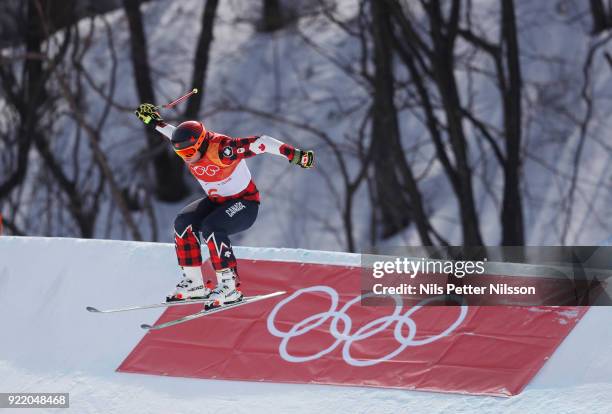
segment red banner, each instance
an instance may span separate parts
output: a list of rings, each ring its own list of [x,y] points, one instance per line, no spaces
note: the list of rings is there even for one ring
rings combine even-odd
[[[118,371],[182,377],[279,382],[369,386],[505,396],[520,393],[588,309],[573,307],[451,307],[392,304],[384,307],[360,306],[360,269],[351,267],[280,262],[241,260],[239,266],[244,293],[250,295],[286,290],[286,295],[248,305],[147,334],[119,367]],[[164,322],[201,310],[198,304],[168,308],[157,322]]]

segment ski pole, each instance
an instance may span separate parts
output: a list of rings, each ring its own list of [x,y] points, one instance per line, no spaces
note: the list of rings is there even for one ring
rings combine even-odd
[[[157,109],[164,108],[168,109],[173,107],[180,103],[194,94],[198,93],[198,89],[197,88],[193,88],[193,89],[182,96],[166,104],[162,105],[157,105],[155,108]]]

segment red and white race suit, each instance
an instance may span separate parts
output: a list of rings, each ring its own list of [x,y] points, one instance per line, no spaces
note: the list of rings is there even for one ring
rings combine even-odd
[[[207,130],[207,148],[201,159],[194,163],[186,163],[191,173],[198,181],[211,201],[222,203],[228,200],[240,198],[259,202],[259,192],[252,178],[245,159],[259,154],[266,153],[282,156],[291,161],[296,151],[293,147],[267,135],[238,138],[233,138]],[[170,139],[175,128],[171,125],[162,123],[156,126],[156,130]]]

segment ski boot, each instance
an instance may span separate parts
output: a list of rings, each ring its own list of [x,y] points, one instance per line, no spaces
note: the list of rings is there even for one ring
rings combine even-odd
[[[212,282],[209,280],[204,283],[202,275],[201,269],[198,265],[197,267],[182,267],[183,273],[183,277],[176,286],[173,292],[166,296],[166,301],[169,302],[180,301],[188,299],[194,299],[207,298],[212,291]]]
[[[235,270],[230,268],[223,269],[216,272],[217,282],[217,287],[213,289],[208,298],[213,301],[205,306],[205,310],[208,310],[217,307],[237,302],[243,299],[243,293],[238,288],[239,284],[237,281],[237,276]]]

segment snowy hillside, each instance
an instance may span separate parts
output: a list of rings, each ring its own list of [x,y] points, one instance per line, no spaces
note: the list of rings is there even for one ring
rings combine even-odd
[[[369,104],[368,88],[341,71],[336,64],[355,68],[360,57],[358,42],[338,27],[321,18],[306,18],[278,33],[257,33],[246,15],[253,19],[258,15],[251,1],[221,2],[207,79],[206,105],[203,117],[210,129],[238,136],[263,133],[278,137],[299,147],[317,150],[317,168],[312,171],[295,171],[280,160],[264,156],[249,161],[256,181],[262,192],[262,204],[258,220],[252,231],[235,236],[239,244],[263,247],[297,247],[346,251],[346,245],[341,218],[344,189],[339,176],[339,166],[326,143],[315,134],[247,112],[223,111],[228,107],[242,106],[292,119],[325,132],[349,153],[356,151],[346,139],[357,134],[356,128]],[[525,104],[525,205],[527,245],[559,245],[560,234],[567,228],[566,244],[593,244],[610,234],[612,223],[597,212],[609,209],[610,156],[610,122],[606,115],[612,108],[608,89],[609,69],[602,53],[594,53],[592,79],[581,79],[583,60],[600,38],[591,38],[583,20],[569,23],[553,4],[518,1],[516,10],[524,56],[522,63],[528,98]],[[191,54],[197,31],[182,31],[201,12],[202,1],[154,1],[143,9],[150,36],[160,51],[151,64],[161,72],[172,67],[171,73],[159,79],[159,91],[173,97],[187,88],[191,65],[176,64]],[[400,121],[405,148],[417,148],[410,157],[416,174],[424,174],[421,187],[432,222],[453,244],[461,244],[456,201],[451,197],[452,190],[439,165],[430,166],[433,146],[419,144],[428,133],[419,117],[407,110],[402,112]],[[491,151],[473,155],[475,173],[483,176],[473,180],[485,244],[499,243],[499,230],[496,225],[503,174],[495,167]],[[584,110],[579,92],[586,87],[597,106],[581,156],[583,164],[577,178],[576,201],[571,218],[567,223],[558,210],[567,203],[567,184],[560,179],[571,176],[581,128],[563,116],[564,107],[580,116]],[[477,113],[485,119],[501,123],[501,102],[487,77],[474,77],[457,69],[458,80],[466,90],[471,83],[478,96]],[[354,230],[359,248],[368,246],[371,209],[364,184],[355,196]],[[484,30],[496,31],[495,7],[478,1],[476,8]],[[347,0],[338,3],[337,17],[350,21],[357,14],[357,1]],[[391,245],[420,243],[414,226],[387,242]],[[160,235],[171,225],[174,211],[168,208],[160,214]],[[141,133],[132,120],[121,123],[121,132]],[[348,157],[348,167],[351,177],[357,174],[359,161]],[[488,69],[485,57],[475,55],[473,64]],[[124,24],[121,13],[115,13],[111,20]],[[131,82],[125,78],[125,92],[132,91]],[[120,59],[120,65],[128,65],[127,56]],[[125,102],[131,102],[134,97],[126,93]],[[305,187],[309,191],[293,191]]]
[[[70,392],[71,408],[64,412],[85,413],[210,413],[224,411],[251,413],[362,413],[369,412],[392,413],[493,412],[530,413],[573,412],[606,413],[612,411],[612,332],[608,328],[612,310],[604,307],[590,309],[535,378],[520,395],[510,398],[481,397],[353,387],[277,384],[187,379],[117,373],[115,369],[144,334],[138,324],[156,320],[162,311],[154,310],[111,315],[96,315],[84,311],[87,305],[109,306],[158,301],[178,278],[172,244],[162,244],[76,239],[0,237],[0,326],[4,327],[0,346],[0,392]],[[236,248],[237,257],[245,258],[356,265],[358,256],[305,250]]]
[[[356,178],[361,164],[354,139],[372,100],[371,87],[358,76],[361,42],[320,14],[308,14],[277,32],[264,33],[256,31],[260,2],[233,0],[220,2],[215,23],[201,117],[209,129],[234,136],[266,133],[298,147],[316,150],[316,167],[310,172],[291,167],[282,159],[263,155],[248,161],[263,198],[258,220],[251,231],[234,236],[234,243],[263,247],[295,247],[347,251],[348,245],[343,219],[347,192],[335,154],[317,131],[323,131],[345,156],[349,178]],[[526,245],[592,244],[610,235],[610,164],[611,159],[609,69],[609,32],[591,33],[587,1],[537,2],[515,1],[523,81],[523,162],[521,166]],[[79,23],[77,36],[87,40],[82,62],[90,78],[78,85],[83,91],[80,103],[91,125],[102,124],[100,144],[122,188],[136,188],[151,193],[152,175],[143,130],[131,111],[139,104],[131,66],[130,37],[124,10],[120,9]],[[189,89],[203,0],[156,0],[141,6],[157,103],[166,102]],[[411,108],[409,92],[398,90],[396,100],[405,106],[399,113],[402,141],[422,193],[424,208],[435,230],[453,245],[462,243],[457,201],[440,163],[434,159],[434,148],[420,112]],[[39,153],[32,150],[26,181],[0,207],[5,218],[30,235],[73,236],[80,233],[64,202],[48,203],[61,192],[54,185],[42,186],[48,173]],[[500,201],[503,189],[503,173],[490,147],[483,143],[474,127],[466,125],[473,173],[475,204],[485,245],[500,243]],[[80,135],[66,102],[59,98],[56,117],[48,131],[50,146],[58,160],[87,195],[84,200],[97,197],[96,176],[82,173],[92,156],[87,144],[77,143]],[[492,130],[502,130],[502,100],[490,76],[491,62],[481,53],[474,52],[456,71],[461,97]],[[412,244],[420,242],[414,224],[387,241],[371,235],[372,202],[364,181],[354,194],[351,216],[355,250],[373,244]],[[172,221],[179,209],[203,193],[190,176],[186,178],[194,190],[190,199],[172,204],[153,201],[152,211],[132,213],[144,240],[170,241]],[[124,239],[132,237],[109,195],[95,212],[94,237]],[[468,1],[474,29],[494,39],[499,29],[497,2]],[[333,7],[333,16],[348,25],[355,24],[359,8],[357,0],[341,0]],[[177,124],[183,107],[163,113],[167,121]],[[411,83],[404,67],[397,61],[398,83]],[[13,119],[0,118],[2,129],[11,131]],[[106,108],[105,94],[112,94],[115,103]],[[456,53],[460,56],[465,45],[459,41]],[[279,120],[261,116],[258,112],[275,115]],[[49,47],[55,49],[61,39],[55,38]],[[294,6],[306,2],[283,2]],[[17,51],[3,50],[7,56]]]

